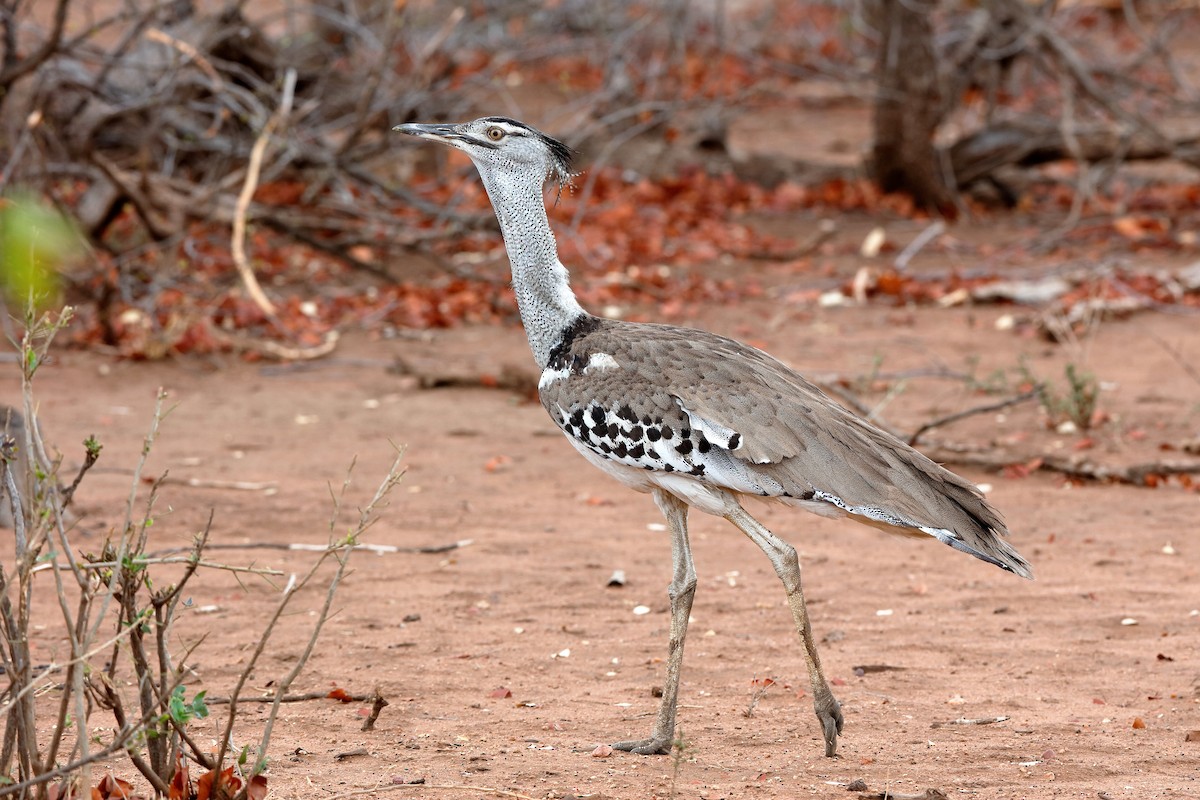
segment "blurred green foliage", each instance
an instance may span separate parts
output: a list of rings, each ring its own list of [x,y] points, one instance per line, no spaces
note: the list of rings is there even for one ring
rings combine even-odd
[[[27,194],[14,194],[0,198],[0,288],[9,302],[19,307],[29,302],[35,309],[44,309],[58,298],[59,271],[67,262],[82,252],[82,240],[67,218],[34,196]]]

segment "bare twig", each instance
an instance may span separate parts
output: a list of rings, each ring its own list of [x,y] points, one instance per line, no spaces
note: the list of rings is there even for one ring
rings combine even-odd
[[[1041,396],[1043,389],[1039,386],[1033,389],[1011,397],[967,409],[937,418],[924,423],[908,437],[907,442],[910,446],[915,446],[922,435],[931,430],[972,416],[997,411],[1035,399]]]
[[[1166,460],[1124,465],[1111,465],[1101,464],[1079,456],[1064,456],[1051,454],[1018,458],[991,453],[969,452],[943,445],[924,450],[926,455],[939,463],[951,463],[998,471],[1018,465],[1032,471],[1046,471],[1086,480],[1105,481],[1142,486],[1146,486],[1154,477],[1190,474],[1200,474],[1200,461],[1188,461]]]
[[[266,148],[275,129],[286,121],[291,112],[297,76],[295,69],[289,69],[286,74],[283,95],[279,108],[268,120],[255,142],[251,151],[244,184],[238,197],[234,215],[231,245],[231,254],[249,296],[269,318],[276,314],[274,306],[263,291],[248,261],[245,250],[246,219],[249,206],[257,187]]]
[[[6,63],[0,71],[0,92],[5,95],[13,82],[37,69],[57,51],[61,43],[67,20],[67,16],[70,0],[57,0],[53,16],[52,28],[41,45],[24,58]],[[15,7],[6,14],[7,19],[5,25],[14,35],[17,22]],[[7,59],[15,59],[17,55],[16,47],[5,47]]]
[[[366,543],[358,543],[347,547],[352,550],[370,552],[378,554],[412,553],[423,554],[435,554],[447,552],[474,544],[472,539],[464,539],[453,542],[437,545],[407,547]],[[258,549],[315,552],[325,552],[329,545],[299,543],[245,542],[247,543],[212,543],[206,545],[206,550],[253,550]],[[172,554],[189,551],[191,548],[178,547],[159,550],[146,554],[147,558],[161,557]]]
[[[257,482],[253,481],[238,481],[214,479],[192,478],[175,478],[169,477],[163,480],[164,484],[187,486],[193,488],[213,489],[256,492],[274,490],[278,488],[278,483],[274,481]]]
[[[172,36],[159,28],[151,27],[145,31],[145,37],[150,40],[165,44],[175,49],[197,64],[204,73],[209,77],[213,84],[213,90],[219,92],[224,89],[225,82],[209,60],[191,44]]]
[[[930,726],[936,728],[950,725],[986,725],[1000,723],[1008,720],[1009,716],[996,716],[998,717],[974,718],[960,718],[944,722],[935,722]]]
[[[517,800],[536,800],[531,796],[508,790],[491,787],[462,784],[431,784],[421,781],[414,783],[387,784],[376,787],[354,790],[330,796],[325,800],[346,800],[350,798],[386,793],[399,790],[410,789],[421,789],[448,790],[460,792],[463,796],[484,794],[510,798]]]
[[[245,695],[236,697],[236,703],[289,703],[306,702],[315,700],[328,699],[340,702],[364,702],[376,700],[378,694],[377,690],[368,694],[345,694],[332,697],[330,691],[316,691],[298,694],[285,695],[281,696],[277,693],[261,696]],[[232,698],[219,696],[208,696],[205,701],[210,705],[227,705],[232,702]]]
[[[928,226],[906,246],[896,258],[894,262],[895,270],[904,271],[913,258],[927,245],[947,230],[945,220],[939,218]]]
[[[362,731],[366,732],[374,730],[375,725],[383,708],[390,704],[380,692],[379,687],[375,687],[373,694],[371,711],[364,721],[361,727]]]

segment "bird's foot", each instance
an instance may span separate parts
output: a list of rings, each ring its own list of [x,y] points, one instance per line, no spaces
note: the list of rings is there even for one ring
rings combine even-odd
[[[827,699],[817,700],[816,705],[816,715],[822,726],[826,749],[825,756],[831,758],[835,757],[837,748],[837,738],[843,729],[844,720],[839,704],[832,694],[828,694]]]
[[[641,755],[663,755],[671,753],[673,742],[671,736],[654,735],[646,739],[622,741],[610,745],[613,749]]]

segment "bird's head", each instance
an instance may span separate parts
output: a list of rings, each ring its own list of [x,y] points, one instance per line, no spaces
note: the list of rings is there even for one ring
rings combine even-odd
[[[435,140],[464,151],[482,172],[496,170],[517,175],[526,174],[554,180],[561,186],[568,185],[573,174],[571,168],[574,152],[561,142],[523,123],[504,117],[486,117],[469,122],[456,124],[423,124],[409,123],[396,126],[394,130],[418,137]]]

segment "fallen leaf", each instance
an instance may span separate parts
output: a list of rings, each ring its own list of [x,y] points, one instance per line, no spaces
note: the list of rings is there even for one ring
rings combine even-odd
[[[489,693],[489,698],[504,699],[511,698],[512,694],[510,690],[504,687],[498,687]]]
[[[498,455],[488,460],[484,466],[485,471],[492,473],[496,472],[502,469],[506,466],[511,463],[512,459],[508,456],[504,455]]]
[[[1139,717],[1134,717],[1132,724],[1132,729],[1145,729],[1146,727],[1145,722]]]
[[[221,771],[219,775],[214,771],[210,770],[197,781],[196,792],[196,800],[223,800],[234,795],[241,789],[242,781],[233,774],[235,768],[231,766]]]
[[[247,790],[247,797],[251,800],[263,800],[268,793],[267,780],[263,775],[255,775],[250,780]]]
[[[1144,235],[1145,231],[1145,227],[1139,218],[1128,216],[1124,216],[1118,218],[1113,221],[1112,226],[1117,233],[1126,238],[1133,239],[1137,239]]]
[[[175,771],[169,787],[168,800],[188,800],[191,793],[191,784],[188,763],[181,752],[177,757]]]
[[[92,791],[94,797],[98,796],[103,800],[140,800],[140,797],[134,795],[132,783],[115,777],[111,774],[106,774]]]
[[[335,688],[326,695],[327,698],[337,700],[343,703],[349,703],[354,701],[349,694],[342,688]]]

